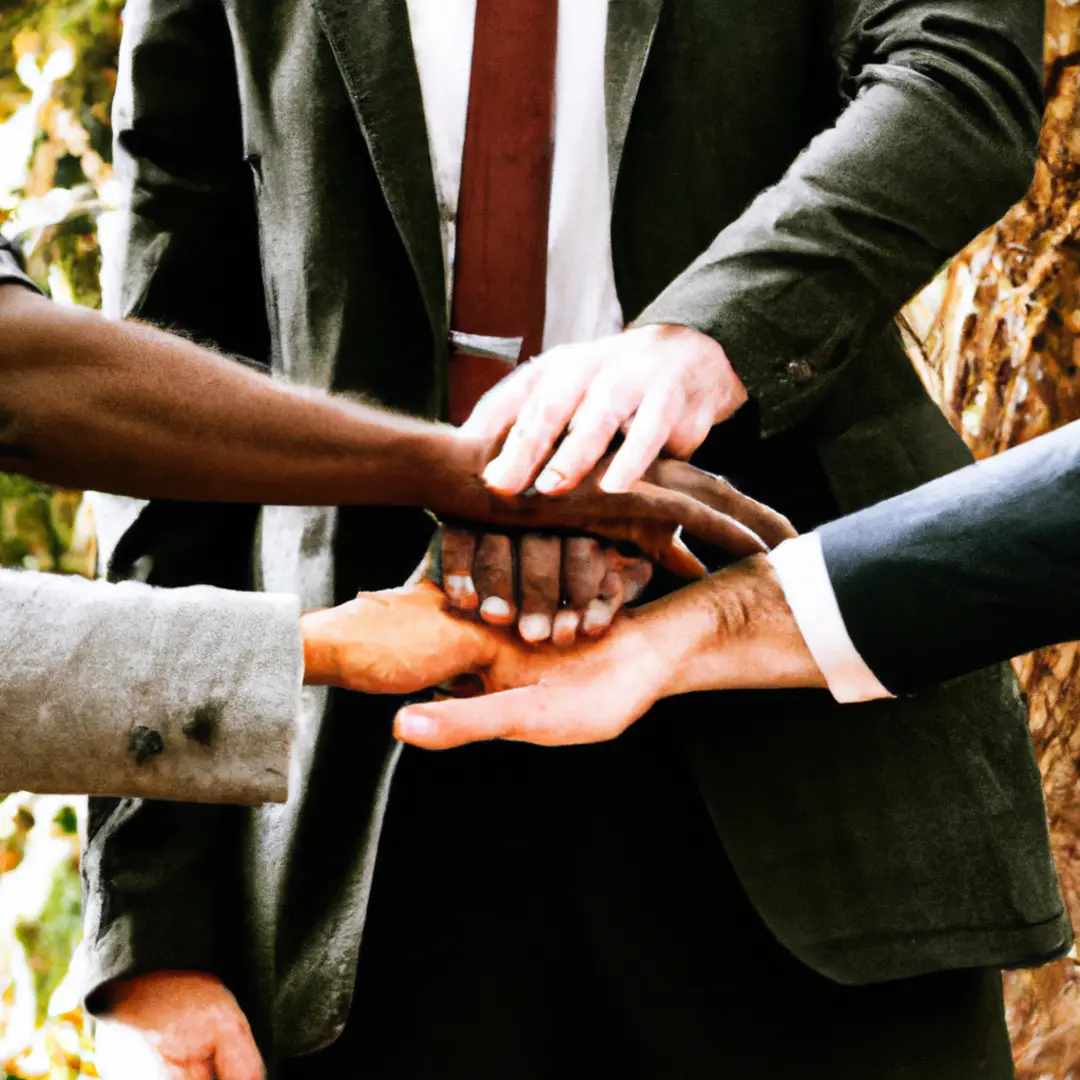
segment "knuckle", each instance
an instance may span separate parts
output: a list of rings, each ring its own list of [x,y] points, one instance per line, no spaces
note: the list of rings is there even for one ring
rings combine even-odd
[[[473,577],[483,579],[488,585],[502,577],[508,577],[513,571],[513,555],[511,542],[508,537],[498,536],[485,536],[480,543],[473,557]]]
[[[538,405],[536,416],[538,426],[548,429],[561,426],[563,422],[565,409],[561,398],[548,398]]]
[[[617,431],[632,412],[631,406],[609,400],[597,408],[594,418],[590,424],[590,433],[594,438]]]
[[[519,569],[523,603],[530,604],[537,602],[550,603],[557,600],[560,591],[561,545],[557,537],[527,536],[522,539]]]
[[[584,568],[591,569],[597,562],[602,562],[603,556],[600,543],[595,537],[573,537],[566,542],[566,560],[569,568]]]

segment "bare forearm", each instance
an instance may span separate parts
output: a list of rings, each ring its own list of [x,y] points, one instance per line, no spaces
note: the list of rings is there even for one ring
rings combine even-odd
[[[825,681],[801,635],[768,560],[763,556],[756,556],[684,588],[643,610],[646,631],[659,647],[670,650],[671,673],[660,696],[669,696],[708,689],[759,689],[825,686]]]
[[[18,285],[0,285],[0,467],[56,484],[148,498],[297,505],[362,505],[423,506],[449,519],[540,530],[559,528],[635,543],[659,559],[668,556],[685,572],[685,561],[670,550],[676,526],[719,547],[742,553],[765,546],[754,530],[761,527],[763,508],[682,462],[658,462],[635,492],[612,496],[595,490],[596,476],[561,498],[494,495],[478,478],[490,449],[484,440],[445,426],[290,387],[182,339],[136,323],[111,322],[90,311],[60,308]]]
[[[60,308],[14,285],[0,290],[0,467],[72,488],[88,487],[140,497],[299,504],[429,504],[468,483],[478,464],[450,429],[335,398],[311,395],[279,383],[184,340],[138,324],[109,322],[94,313]]]
[[[657,602],[622,615],[608,637],[567,650],[553,645],[533,650],[509,639],[497,644],[483,678],[492,693],[481,697],[406,706],[396,717],[395,732],[400,740],[430,749],[445,749],[480,740],[506,738],[552,746],[603,741],[617,737],[661,698],[703,690],[821,687],[825,682],[802,639],[766,558],[753,557],[707,579],[686,587]]]

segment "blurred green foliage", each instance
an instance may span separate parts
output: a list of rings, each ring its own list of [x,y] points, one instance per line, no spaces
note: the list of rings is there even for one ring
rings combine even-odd
[[[57,303],[100,305],[98,223],[113,208],[109,112],[115,83],[122,0],[0,0],[0,230],[23,246],[30,274]],[[65,1080],[97,1076],[87,1022],[65,980],[80,934],[79,827],[86,800],[16,793],[0,799],[0,1075],[7,1080]],[[93,575],[95,558],[92,523],[81,507],[79,493],[53,490],[25,478],[0,473],[0,565]]]
[[[0,6],[0,229],[23,245],[30,274],[58,302],[96,307],[100,305],[98,219],[110,209],[111,149],[109,111],[116,78],[116,56],[119,44],[122,0],[23,0]],[[89,574],[94,570],[94,548],[88,523],[78,518],[79,498],[71,493],[53,491],[22,478],[0,476],[0,565]]]

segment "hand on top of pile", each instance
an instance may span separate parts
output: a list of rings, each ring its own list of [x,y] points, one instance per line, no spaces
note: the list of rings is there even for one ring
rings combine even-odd
[[[653,574],[649,559],[684,577],[700,577],[706,570],[680,539],[680,529],[737,559],[765,551],[794,532],[786,519],[717,478],[675,458],[690,456],[714,424],[726,418],[746,400],[746,391],[717,342],[687,327],[644,326],[598,341],[554,348],[523,365],[484,396],[461,431],[464,440],[475,440],[487,501],[472,491],[473,511],[446,515],[456,522],[443,529],[438,579],[457,610],[476,613],[490,625],[516,625],[525,641],[571,644],[577,636],[595,637],[606,631],[617,611],[642,592]],[[513,526],[515,535],[462,523]],[[634,548],[630,554],[600,543],[601,539]],[[614,454],[609,447],[621,430],[626,439]]]

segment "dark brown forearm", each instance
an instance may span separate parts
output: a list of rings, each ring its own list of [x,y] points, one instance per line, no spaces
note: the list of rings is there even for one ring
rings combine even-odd
[[[297,504],[345,504],[442,505],[467,496],[479,461],[451,429],[334,398],[293,389],[179,338],[139,324],[110,322],[92,312],[60,308],[18,286],[0,287],[0,467],[66,487],[95,489],[141,497]]]
[[[136,323],[111,322],[92,312],[58,307],[18,285],[0,285],[0,467],[62,486],[93,489],[145,498],[296,505],[362,504],[425,507],[447,518],[535,530],[559,528],[664,548],[674,526],[739,553],[763,546],[739,522],[730,520],[661,477],[634,494],[606,495],[585,484],[567,496],[497,498],[477,478],[486,458],[486,447],[450,428],[340,399],[292,388],[182,339]],[[725,512],[744,517],[729,495],[720,501]]]

